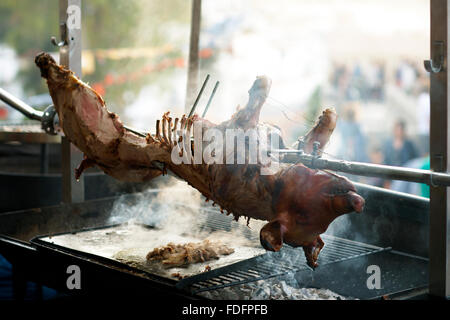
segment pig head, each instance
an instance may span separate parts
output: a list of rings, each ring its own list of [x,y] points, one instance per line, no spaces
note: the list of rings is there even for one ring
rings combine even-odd
[[[278,177],[275,187],[277,194],[274,198],[275,218],[263,227],[260,232],[260,240],[262,245],[266,250],[279,251],[284,243],[294,247],[303,247],[307,260],[308,265],[314,268],[318,265],[317,260],[320,250],[325,246],[319,235],[326,231],[330,223],[339,216],[351,212],[362,212],[364,205],[364,199],[356,193],[355,187],[347,178],[325,171],[310,169],[300,163],[287,169],[292,172],[286,172]]]

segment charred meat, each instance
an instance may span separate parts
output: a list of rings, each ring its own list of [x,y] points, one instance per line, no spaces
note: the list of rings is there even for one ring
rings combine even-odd
[[[208,240],[205,240],[199,243],[176,244],[170,243],[166,246],[160,248],[156,248],[148,253],[146,257],[147,261],[160,261],[166,268],[177,267],[185,267],[191,264],[208,261],[220,258],[221,255],[228,255],[234,253],[234,249],[218,242],[212,242]]]

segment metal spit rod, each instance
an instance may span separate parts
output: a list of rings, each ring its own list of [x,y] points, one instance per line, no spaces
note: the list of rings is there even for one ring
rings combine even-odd
[[[44,113],[43,111],[39,111],[35,109],[21,100],[14,96],[8,92],[1,88],[0,89],[0,100],[1,100],[13,108],[17,110],[23,114],[27,117],[33,120],[42,121]],[[123,126],[128,130],[145,138],[146,134],[135,129],[131,128],[127,126]]]
[[[44,113],[35,109],[27,104],[23,101],[1,88],[0,89],[0,99],[10,106],[17,110],[23,114],[27,117],[33,120],[37,120],[42,122]],[[191,109],[190,116],[194,112],[200,98],[203,92],[210,75],[208,74],[205,80],[201,89],[196,98],[196,101]],[[142,137],[146,137],[148,133],[137,130],[128,126],[124,125],[124,128]],[[205,112],[206,112],[213,98],[219,82],[216,82],[213,92],[209,99],[207,107],[205,108]]]
[[[293,154],[297,156],[288,162],[300,162],[309,167],[319,169],[327,169],[361,176],[376,177],[413,182],[422,183],[432,186],[450,186],[450,176],[449,174],[418,169],[374,164],[348,161],[344,160],[337,160],[327,159],[307,154],[300,150],[277,149],[272,151],[272,153]]]
[[[0,88],[0,99],[10,106],[22,113],[27,117],[31,119],[41,121],[43,116],[43,112],[35,109],[27,104],[6,91],[4,89]]]
[[[343,160],[334,160],[321,158],[313,155],[306,154],[300,150],[278,149],[272,151],[272,153],[295,154],[294,160],[302,163],[309,167],[320,169],[327,169],[361,176],[380,177],[390,179],[421,183],[433,186],[450,186],[450,175],[445,173],[434,172],[427,170],[381,165],[366,163],[354,162]],[[0,99],[26,116],[31,119],[41,121],[43,117],[43,112],[35,109],[6,91],[0,87]],[[127,126],[123,126],[128,130],[136,134],[145,137],[148,133],[141,132]],[[198,94],[197,98],[202,94],[202,89]]]
[[[216,82],[210,97],[208,101],[204,111],[202,115],[202,118],[205,118],[205,116],[209,108],[213,98],[215,94],[220,82],[218,81],[216,81]]]
[[[210,75],[208,74],[205,79],[201,88],[190,111],[188,117],[189,118],[193,115],[195,111],[200,98],[201,97],[203,92],[210,77]]]

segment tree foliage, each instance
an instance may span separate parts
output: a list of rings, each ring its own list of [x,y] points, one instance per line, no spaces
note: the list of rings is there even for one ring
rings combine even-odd
[[[98,49],[148,47],[161,46],[168,42],[166,26],[176,24],[189,28],[190,16],[190,1],[179,0],[82,0],[82,40],[84,49]],[[33,64],[33,58],[36,53],[42,51],[55,51],[56,49],[50,42],[50,36],[56,36],[59,40],[58,11],[58,0],[1,0],[0,5],[0,43],[5,43],[14,49],[21,58],[25,62],[19,75],[26,92],[30,95],[47,91],[41,80]],[[120,60],[109,60],[95,61],[96,69],[94,74],[85,76],[83,80],[90,82],[100,81],[109,73],[123,73],[132,72],[148,62],[143,59],[124,59]],[[138,91],[142,85],[156,79],[153,75],[134,83],[126,83],[120,86],[115,86],[113,91],[109,91],[106,98],[112,100],[111,105],[123,103],[122,98],[124,90]],[[181,44],[172,43],[175,48]]]

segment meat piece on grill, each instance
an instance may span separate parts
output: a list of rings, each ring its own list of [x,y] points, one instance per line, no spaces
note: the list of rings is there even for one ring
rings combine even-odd
[[[334,219],[343,214],[363,210],[364,200],[356,191],[354,185],[346,178],[326,171],[309,168],[299,163],[287,165],[274,158],[263,158],[267,153],[267,132],[260,135],[259,115],[271,87],[271,80],[264,76],[258,77],[249,91],[249,100],[246,106],[240,109],[228,120],[219,124],[212,123],[195,115],[191,117],[171,118],[168,111],[156,124],[156,133],[142,137],[126,129],[117,115],[108,111],[102,98],[91,88],[80,80],[70,71],[59,65],[47,53],[40,53],[35,61],[47,83],[54,104],[65,136],[84,153],[85,158],[77,171],[78,176],[84,168],[95,164],[107,174],[124,181],[147,181],[165,173],[169,170],[195,188],[228,214],[232,213],[237,221],[240,216],[269,221],[260,231],[260,242],[266,250],[278,251],[286,243],[295,247],[303,247],[309,265],[316,268],[318,255],[324,244],[320,236]],[[315,141],[321,142],[317,154],[324,148],[336,125],[337,115],[333,109],[325,109],[314,127],[304,138],[304,150],[311,152]],[[229,150],[225,146],[208,149],[210,141],[205,141],[205,134],[210,133],[224,137],[229,133],[229,128],[247,135],[242,142],[245,150],[234,148]],[[261,151],[256,158],[249,152],[252,138]],[[206,161],[202,157],[205,153],[217,161]]]
[[[164,266],[168,268],[175,267],[184,267],[191,264],[219,259],[221,255],[228,255],[234,253],[234,249],[218,242],[212,242],[208,240],[205,240],[199,243],[176,244],[170,243],[166,246],[160,248],[156,248],[148,253],[146,257],[147,261],[161,261]]]

